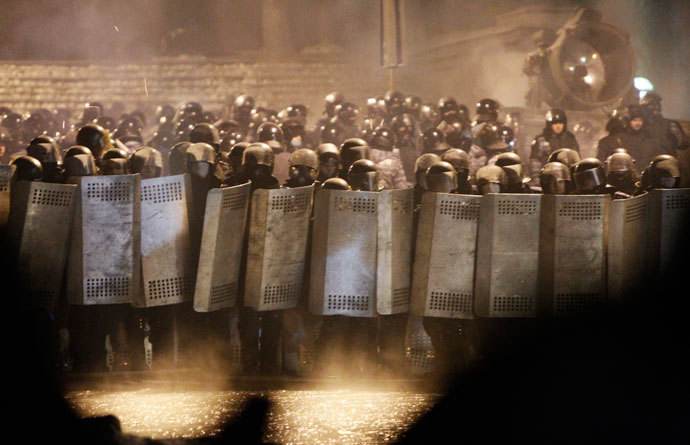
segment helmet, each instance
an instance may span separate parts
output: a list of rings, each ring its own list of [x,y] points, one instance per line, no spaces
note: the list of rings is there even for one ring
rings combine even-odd
[[[391,129],[384,127],[378,127],[373,132],[370,140],[369,145],[373,148],[386,151],[392,151],[396,143],[396,139],[395,135]]]
[[[434,104],[423,104],[420,110],[420,119],[423,125],[432,125],[436,123],[439,119],[439,113],[437,109]]]
[[[498,112],[500,108],[500,104],[496,100],[488,98],[485,98],[476,103],[476,118],[477,122],[486,122],[493,121],[497,120],[498,116]]]
[[[88,124],[82,127],[81,127],[76,136],[76,144],[89,148],[93,154],[94,158],[99,159],[103,153],[112,147],[109,132],[99,125],[95,124]]]
[[[662,99],[661,96],[653,91],[648,91],[640,101],[640,105],[645,108],[651,111],[656,113],[660,113],[662,109],[661,104]]]
[[[58,149],[57,148],[56,144],[41,142],[33,142],[26,148],[27,155],[36,159],[43,165],[49,163],[56,164],[60,164],[62,160]],[[33,140],[36,141],[37,137]]]
[[[345,102],[338,104],[335,108],[335,114],[337,115],[338,119],[346,122],[350,122],[354,123],[359,113],[359,108],[354,104],[350,102]]]
[[[426,170],[425,177],[426,184],[429,191],[440,193],[451,193],[458,189],[458,181],[457,174],[454,168],[450,163],[442,161],[437,161]]]
[[[559,162],[549,162],[544,165],[540,173],[540,183],[544,194],[568,194],[571,190],[572,186],[572,182],[570,170],[568,166]]]
[[[414,136],[415,122],[412,116],[404,113],[396,116],[392,119],[391,124],[391,130],[395,133],[396,139],[400,144],[403,141],[409,141],[411,142]]]
[[[455,128],[445,135],[445,139],[449,146],[455,148],[470,149],[472,141],[470,137],[463,131],[461,122],[455,122],[451,125]]]
[[[423,132],[422,137],[422,144],[424,153],[434,153],[441,154],[448,150],[451,147],[447,144],[445,134],[439,130],[435,128],[429,128]]]
[[[340,151],[340,162],[343,170],[345,173],[354,162],[360,159],[370,159],[371,155],[370,148],[366,142],[359,138],[351,138],[343,142]],[[359,145],[353,145],[355,144],[361,144]]]
[[[214,125],[218,131],[221,139],[231,133],[236,132],[240,133],[240,126],[238,122],[233,120],[218,120]]]
[[[549,156],[547,162],[560,162],[566,165],[571,168],[581,160],[578,152],[574,150],[567,148],[562,148],[552,152]]]
[[[478,135],[479,141],[482,148],[488,151],[503,150],[508,150],[512,149],[514,136],[513,130],[509,127],[496,122],[492,122],[484,125]]]
[[[575,186],[577,192],[587,194],[596,192],[599,187],[606,183],[604,165],[602,161],[596,158],[585,158],[573,166],[572,174]]]
[[[417,185],[423,189],[423,190],[427,190],[426,178],[425,176],[428,168],[435,163],[442,161],[442,159],[439,155],[432,153],[425,153],[418,157],[415,163],[414,172],[415,178]]]
[[[509,192],[515,191],[517,192],[522,185],[523,179],[523,169],[520,156],[516,153],[511,152],[503,153],[497,156],[495,164],[496,165],[503,168],[506,174],[507,180],[507,188]]]
[[[325,111],[328,116],[332,117],[334,116],[335,108],[336,106],[344,101],[344,97],[340,92],[334,91],[325,96],[325,100],[326,106]]]
[[[129,173],[129,166],[127,158],[113,157],[111,158],[101,160],[101,167],[100,171],[102,175],[106,176],[111,175],[125,175]]]
[[[330,178],[336,175],[338,170],[340,154],[338,149],[334,144],[326,143],[318,146],[316,150],[316,154],[318,158],[319,166],[319,176],[321,179]]]
[[[441,157],[442,160],[451,164],[455,169],[458,174],[458,179],[460,183],[466,181],[469,174],[470,166],[469,156],[464,150],[453,148],[446,151]]]
[[[459,107],[456,101],[453,97],[441,97],[438,102],[438,110],[443,117],[447,112],[451,111],[457,113]]]
[[[405,99],[405,96],[401,92],[397,91],[388,91],[385,95],[383,100],[384,100],[386,111],[389,115],[394,116],[398,115],[402,113]]]
[[[143,124],[139,116],[135,116],[133,112],[132,114],[124,116],[117,125],[117,129],[120,133],[129,134],[136,134],[140,135],[143,128]]]
[[[419,119],[422,103],[421,99],[417,96],[409,96],[405,98],[404,107],[404,112],[413,116]]]
[[[321,126],[319,130],[319,137],[320,143],[332,143],[336,144],[340,142],[341,132],[339,126],[333,123],[328,122]]]
[[[255,102],[253,97],[246,94],[241,94],[235,98],[233,105],[233,119],[240,121],[248,118],[251,112],[255,106]]]
[[[289,174],[290,178],[304,185],[312,184],[318,175],[318,158],[315,152],[309,149],[302,148],[297,150],[291,154],[289,161]]]
[[[65,160],[70,157],[73,156],[81,154],[87,154],[91,156],[93,156],[91,152],[88,148],[79,145],[75,145],[66,150],[64,154],[64,160]]]
[[[679,188],[681,177],[679,161],[674,157],[670,155],[658,155],[653,159],[647,168],[650,188]]]
[[[15,158],[10,161],[10,165],[14,165],[16,168],[14,175],[15,180],[19,181],[23,180],[32,181],[37,181],[41,179],[43,175],[43,169],[41,163],[33,157],[24,155]]]
[[[206,143],[199,142],[188,146],[186,152],[186,171],[191,174],[198,177],[204,178],[208,177],[212,172],[210,167],[215,164],[215,151],[213,147]]]
[[[167,104],[161,104],[163,105],[158,105],[155,112],[156,120],[159,124],[161,123],[168,122],[173,119],[175,113],[175,109],[171,105]]]
[[[623,153],[620,152],[611,154],[606,160],[606,167],[607,173],[616,172],[632,172],[634,169],[634,159],[627,152]]]
[[[593,137],[594,129],[592,123],[588,120],[584,120],[576,123],[574,127],[573,126],[573,131],[576,136],[581,136],[588,139]]]
[[[169,171],[171,175],[177,175],[182,174],[186,172],[186,153],[187,149],[192,143],[184,141],[183,142],[179,142],[172,147],[168,155],[168,159]]]
[[[233,174],[237,176],[241,174],[242,170],[243,154],[247,147],[251,145],[250,143],[246,142],[239,142],[232,146],[227,156],[227,161],[230,163]]]
[[[322,189],[341,190],[351,190],[350,186],[344,179],[340,178],[330,178],[323,182]]]
[[[268,168],[269,172],[272,172],[274,163],[274,157],[273,150],[265,143],[259,142],[248,145],[243,152],[242,163],[246,171],[249,167],[264,166]]]
[[[196,125],[192,129],[189,134],[189,141],[192,143],[197,143],[201,142],[204,143],[209,144],[216,148],[220,145],[220,136],[218,131],[215,126],[209,123],[204,122]]]
[[[110,131],[114,131],[117,127],[115,120],[115,119],[109,116],[101,116],[93,120],[93,123],[97,124]]]
[[[132,154],[130,158],[130,166],[132,173],[139,173],[143,179],[153,178],[161,176],[162,168],[162,154],[157,150],[150,147],[141,147]]]
[[[257,134],[257,141],[266,143],[270,147],[275,150],[282,151],[284,148],[284,134],[281,128],[276,124],[272,122],[264,122],[258,127]]]
[[[289,143],[291,147],[296,148],[300,148],[302,142],[305,138],[305,128],[303,123],[301,119],[295,118],[288,118],[283,121],[280,125],[284,135],[285,141]]]
[[[359,159],[350,166],[347,176],[347,181],[354,191],[379,191],[381,188],[379,178],[379,174],[377,170],[376,165],[373,161],[366,159]]]
[[[102,159],[102,160],[117,159],[126,159],[128,158],[128,154],[125,149],[119,148],[111,148],[103,154]]]
[[[77,176],[90,176],[96,174],[96,167],[94,159],[90,152],[86,153],[79,153],[79,150],[74,150],[72,155],[69,156],[65,155],[65,160],[63,166],[68,177]],[[75,148],[77,147],[72,147],[70,151]]]
[[[201,121],[207,123],[213,124],[216,120],[215,114],[212,112],[207,110],[202,113]]]
[[[229,153],[233,146],[240,142],[244,142],[244,138],[241,133],[234,131],[222,138],[222,139],[219,145],[219,153]]]
[[[545,116],[545,125],[548,127],[554,124],[561,123],[567,126],[567,119],[565,111],[561,109],[555,108],[548,111]]]
[[[487,165],[478,169],[476,173],[476,179],[477,187],[483,196],[489,193],[499,193],[504,192],[507,187],[508,183],[507,177],[504,169],[496,165]]]

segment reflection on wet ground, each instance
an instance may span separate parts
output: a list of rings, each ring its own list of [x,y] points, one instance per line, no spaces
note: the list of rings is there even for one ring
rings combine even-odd
[[[68,390],[66,397],[82,416],[113,414],[119,418],[124,433],[153,438],[186,438],[208,436],[218,432],[223,422],[239,412],[244,402],[250,397],[256,395],[266,396],[273,403],[269,418],[266,440],[281,443],[383,443],[392,441],[430,407],[439,395],[392,388],[381,390],[357,387],[345,389],[332,385],[326,388],[310,389],[246,389],[220,390],[204,389],[203,386],[147,384],[132,385],[108,385],[93,389]]]

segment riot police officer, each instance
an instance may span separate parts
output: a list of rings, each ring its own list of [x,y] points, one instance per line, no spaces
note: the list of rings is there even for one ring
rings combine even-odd
[[[27,155],[36,159],[41,163],[43,170],[43,182],[60,182],[62,174],[62,161],[60,153],[55,143],[45,142],[33,142],[27,148]]]
[[[317,181],[324,183],[323,182],[330,178],[336,177],[338,173],[339,161],[340,156],[338,148],[333,144],[327,143],[325,144],[321,144],[317,147],[316,152],[319,164]]]
[[[318,158],[315,152],[309,149],[303,148],[297,150],[290,155],[289,166],[289,179],[285,182],[284,186],[290,188],[307,186],[313,184],[318,175],[318,166],[319,168]]]
[[[338,104],[335,108],[335,116],[330,122],[339,127],[339,133],[341,138],[347,138],[360,137],[360,132],[356,124],[359,113],[359,108],[354,104],[350,102],[345,102]]]
[[[13,181],[40,181],[43,176],[43,169],[41,163],[36,159],[30,156],[25,155],[14,158],[9,164],[15,166],[15,171],[13,175]]]
[[[433,153],[440,156],[452,147],[446,142],[445,134],[441,131],[435,128],[429,128],[423,132],[422,137],[421,137],[423,153]]]
[[[625,128],[623,123],[619,117],[611,117],[607,122],[605,129],[608,133],[608,135],[599,140],[597,147],[597,158],[604,160],[613,153],[613,150],[624,146],[620,135],[624,132]]]
[[[132,154],[129,159],[131,172],[140,174],[142,179],[147,179],[160,177],[162,174],[162,156],[160,152],[154,148],[150,147],[141,147]]]
[[[168,175],[177,175],[182,174],[186,172],[186,167],[187,163],[186,156],[186,152],[191,143],[183,141],[177,143],[173,146],[168,154]]]
[[[506,174],[507,181],[506,192],[509,193],[532,193],[532,191],[527,184],[530,178],[523,178],[523,169],[520,157],[517,153],[508,152],[497,155],[495,165],[503,168]]]
[[[473,177],[480,167],[487,164],[493,164],[496,157],[502,153],[513,151],[514,138],[513,131],[510,127],[504,125],[496,122],[487,122],[482,124],[482,128],[476,139],[477,143],[472,145],[469,153],[470,161],[470,173]]]
[[[625,130],[620,136],[624,147],[634,159],[642,165],[647,165],[656,156],[662,154],[671,154],[665,152],[661,139],[655,137],[652,129],[645,120],[646,116],[645,110],[640,105],[629,105],[624,114],[625,126]]]
[[[104,153],[101,162],[101,166],[100,170],[102,175],[123,175],[129,173],[129,167],[127,159],[128,155],[125,150],[118,148],[112,148]]]
[[[433,164],[442,160],[439,155],[432,153],[426,153],[418,157],[415,163],[415,169],[414,173],[415,179],[415,183],[413,187],[414,193],[414,201],[415,209],[418,209],[421,204],[421,201],[423,193],[428,190],[426,182],[426,171]]]
[[[679,188],[681,184],[681,173],[679,161],[674,157],[670,155],[658,155],[651,161],[649,165],[642,173],[639,186],[640,192],[658,188]]]
[[[554,108],[547,112],[545,118],[545,126],[541,134],[537,135],[532,142],[530,156],[530,171],[536,174],[547,161],[550,154],[554,151],[563,148],[568,148],[579,152],[579,145],[575,137],[567,128],[567,117],[565,111],[561,109]]]
[[[457,174],[457,180],[458,184],[457,193],[462,194],[473,194],[474,192],[469,177],[470,168],[469,155],[463,150],[457,148],[453,148],[446,151],[441,157],[442,160],[451,164],[454,168]]]
[[[96,124],[87,124],[79,129],[76,136],[76,145],[80,145],[88,148],[91,152],[98,166],[101,156],[112,147],[109,132],[102,127]]]
[[[478,169],[476,175],[477,191],[483,195],[490,193],[504,193],[507,188],[507,176],[503,168],[495,165],[487,165]]]
[[[338,176],[339,177],[346,180],[348,171],[351,165],[356,161],[360,159],[371,159],[371,150],[368,143],[364,140],[360,138],[351,138],[344,141],[340,146],[340,170]]]
[[[376,162],[375,163],[385,189],[397,189],[406,188],[411,186],[407,179],[400,155],[400,151],[395,147],[396,143],[396,137],[392,130],[386,127],[379,127],[373,133],[369,144],[372,148],[371,153],[372,161]]]
[[[542,168],[540,174],[540,181],[542,192],[545,194],[554,194],[565,195],[570,193],[573,188],[572,183],[572,179],[569,167],[563,163],[557,162],[548,162]]]
[[[573,166],[572,174],[577,194],[612,194],[616,193],[614,188],[606,185],[606,176],[603,162],[595,158],[585,158]]]
[[[272,122],[265,122],[258,127],[257,136],[257,141],[264,143],[270,147],[274,153],[274,174],[280,183],[285,182],[288,178],[288,172],[290,155],[285,148],[285,138],[282,129],[276,124]]]
[[[634,166],[634,160],[628,153],[614,153],[606,159],[606,176],[607,184],[615,188],[617,192],[621,192],[631,196],[635,194],[637,190],[635,184],[636,180]]]
[[[419,155],[420,151],[417,145],[417,141],[416,122],[411,115],[403,113],[395,117],[391,122],[391,128],[395,134],[398,148],[405,173],[408,182],[412,182],[414,174],[414,164],[416,159]]]

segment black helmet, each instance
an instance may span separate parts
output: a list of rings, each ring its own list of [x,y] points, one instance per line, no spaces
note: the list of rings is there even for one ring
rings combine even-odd
[[[366,159],[359,159],[350,166],[347,176],[347,181],[354,191],[379,191],[381,188],[379,178],[379,174],[376,165],[373,161]]]
[[[160,152],[154,148],[150,147],[141,147],[132,154],[130,158],[130,168],[133,173],[139,173],[143,179],[153,178],[161,176],[162,168],[162,156]]]
[[[548,127],[554,124],[561,123],[567,126],[567,118],[566,114],[564,110],[557,108],[555,108],[548,111],[545,116],[545,125]]]
[[[209,176],[213,173],[211,166],[215,165],[216,159],[216,155],[214,147],[206,143],[199,142],[188,146],[186,152],[186,171],[194,176],[205,178]]]
[[[627,152],[619,152],[611,154],[606,160],[605,162],[607,174],[613,172],[631,172],[634,170],[634,166],[635,160]]]
[[[101,175],[107,176],[112,175],[124,175],[129,174],[129,167],[128,160],[125,158],[113,157],[115,158],[103,159],[101,162],[101,166],[100,171]]]
[[[220,136],[218,131],[215,126],[206,122],[195,125],[189,134],[189,141],[192,143],[196,143],[201,142],[206,143],[212,146],[217,149],[220,143]]]
[[[257,142],[246,147],[243,152],[242,163],[245,169],[245,170],[253,166],[266,166],[270,172],[272,172],[274,163],[274,154],[272,148],[265,143]]]
[[[43,169],[41,163],[33,157],[24,155],[15,158],[10,161],[10,165],[14,165],[16,169],[14,175],[15,180],[19,181],[23,180],[32,181],[37,181],[41,179],[43,175]]]
[[[245,94],[241,94],[235,98],[233,105],[235,109],[239,109],[246,110],[247,114],[255,107],[255,102],[253,97],[249,95]]]
[[[81,127],[76,136],[76,144],[89,148],[93,154],[94,158],[99,159],[103,153],[112,147],[109,132],[99,125],[95,124],[88,124],[82,127]]]
[[[404,112],[418,118],[420,117],[420,112],[422,104],[422,100],[417,96],[409,96],[405,98],[404,107]]]
[[[325,99],[326,106],[325,111],[328,116],[333,117],[335,112],[335,107],[340,103],[344,102],[344,97],[340,92],[334,91],[325,96],[324,101]]]
[[[219,120],[214,123],[214,127],[218,130],[220,138],[222,139],[229,134],[235,132],[240,133],[240,126],[238,122],[234,120]]]
[[[391,122],[391,128],[395,134],[397,142],[401,143],[404,141],[412,141],[414,136],[415,124],[414,118],[408,114],[404,113],[394,117]]]
[[[439,119],[439,112],[434,104],[422,104],[420,111],[420,119],[424,128],[427,128],[427,126],[434,125]]]
[[[445,134],[445,139],[448,145],[453,148],[467,149],[471,149],[472,140],[463,129],[463,125],[459,122],[455,122],[452,124],[453,130]]]
[[[681,177],[679,161],[674,157],[670,155],[658,155],[651,161],[649,166],[647,167],[649,184],[651,188],[679,188]]]
[[[469,157],[468,153],[461,149],[453,148],[446,151],[441,157],[442,160],[449,163],[454,167],[460,178],[458,179],[467,178],[470,168],[470,164]]]
[[[40,142],[32,142],[26,149],[27,155],[39,160],[42,165],[49,164],[61,164],[62,161],[60,153],[55,144]]]
[[[506,173],[503,168],[495,165],[487,165],[478,169],[476,173],[476,179],[477,187],[481,194],[484,195],[490,193],[500,193],[505,191],[508,185]]]
[[[451,193],[458,189],[458,181],[457,174],[454,168],[450,163],[443,161],[437,161],[426,170],[425,177],[426,184],[429,191],[440,193]]]
[[[191,144],[190,142],[185,141],[179,142],[172,147],[168,155],[168,159],[169,171],[171,175],[177,175],[182,174],[186,172],[186,153],[187,149]]]
[[[573,166],[572,174],[575,185],[576,192],[586,194],[595,193],[606,181],[604,165],[602,161],[596,158],[585,158]]]
[[[451,112],[456,115],[458,111],[458,103],[454,98],[449,96],[450,97],[443,97],[439,99],[438,104],[438,110],[442,117],[446,115],[446,113]]]
[[[445,139],[445,134],[439,130],[435,128],[429,128],[423,132],[422,137],[422,144],[424,153],[435,153],[440,155],[449,149],[450,147]]]
[[[498,112],[500,108],[500,104],[496,100],[488,98],[485,98],[476,103],[476,118],[477,122],[488,122],[497,120],[498,116]]]
[[[563,148],[553,151],[549,156],[547,162],[559,162],[564,164],[571,168],[581,160],[580,156],[578,152],[572,149],[567,148]]]
[[[415,163],[414,172],[415,178],[417,185],[423,189],[423,190],[427,190],[427,186],[425,178],[426,170],[432,165],[437,162],[443,161],[439,155],[432,153],[425,153],[418,157]]]
[[[483,149],[488,151],[505,150],[503,151],[512,149],[514,136],[514,132],[511,128],[496,122],[492,122],[490,123],[486,123],[478,134],[480,145]]]
[[[93,123],[97,124],[110,131],[114,131],[117,127],[117,125],[115,119],[109,116],[101,116],[93,120]]]
[[[352,190],[348,183],[344,179],[340,178],[334,178],[336,177],[327,179],[323,182],[322,189],[341,190]]]
[[[653,91],[648,91],[640,101],[640,105],[645,108],[653,112],[658,113],[662,112],[661,104],[662,100],[661,96]]]
[[[335,113],[339,120],[350,122],[355,122],[356,119],[359,113],[359,108],[354,104],[350,102],[344,102],[339,104],[335,108]]]
[[[370,147],[365,143],[361,145],[351,145],[357,140],[364,142],[364,141],[358,138],[347,139],[341,146],[340,153],[340,161],[343,171],[346,172],[353,163],[361,159],[370,159],[371,157]]]
[[[507,181],[507,188],[508,192],[519,192],[523,181],[523,169],[520,157],[517,153],[507,152],[497,156],[495,163],[495,165],[503,168],[506,173]]]
[[[219,146],[219,153],[229,153],[233,146],[239,143],[244,141],[244,138],[242,134],[234,131],[228,134],[224,137],[222,139]]]
[[[320,127],[319,132],[319,139],[320,143],[330,143],[337,144],[340,142],[341,134],[340,127],[334,123],[328,122]]]
[[[293,140],[298,137],[302,140],[304,140],[306,135],[305,128],[303,123],[301,119],[295,118],[287,118],[279,125],[283,132],[285,141],[291,145],[294,145]]]
[[[87,154],[88,155],[93,156],[90,150],[86,147],[78,145],[74,145],[65,151],[64,156],[64,160],[72,156],[83,154]]]
[[[127,151],[121,148],[111,148],[103,154],[102,159],[102,160],[117,159],[127,159],[128,155]]]
[[[572,181],[570,169],[567,165],[559,162],[549,162],[544,165],[540,172],[540,183],[543,193],[548,194],[568,194],[572,188]]]
[[[230,150],[226,156],[226,160],[231,166],[232,171],[235,176],[239,176],[241,174],[242,170],[243,155],[246,148],[250,146],[251,144],[247,142],[239,142],[232,146]]]
[[[396,136],[390,128],[384,127],[377,127],[374,131],[368,144],[373,148],[386,151],[392,151],[395,146],[396,142]]]
[[[397,91],[388,91],[384,97],[384,101],[387,113],[392,116],[395,116],[402,113],[405,99],[405,96],[401,92]]]
[[[261,142],[265,143],[274,150],[280,151],[284,150],[284,134],[281,128],[276,124],[272,122],[264,122],[257,128],[257,142]]]
[[[65,155],[64,168],[65,172],[68,177],[75,176],[90,176],[96,174],[96,167],[94,159],[90,152],[80,154],[78,150],[73,150],[73,154],[69,156]],[[71,150],[77,147],[72,147]]]
[[[306,185],[312,184],[317,177],[319,164],[317,155],[313,150],[302,148],[292,153],[289,160],[289,175],[291,179],[299,184]]]
[[[340,156],[338,148],[334,144],[330,143],[326,143],[324,144],[320,144],[316,149],[316,154],[320,163],[324,163],[331,159],[338,161]]]

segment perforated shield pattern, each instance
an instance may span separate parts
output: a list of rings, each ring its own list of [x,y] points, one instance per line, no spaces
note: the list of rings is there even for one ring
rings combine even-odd
[[[195,274],[192,257],[189,224],[191,193],[190,180],[187,174],[141,180],[141,211],[142,215],[141,232],[142,272],[143,291],[134,303],[138,306],[151,307],[179,303],[193,299]]]
[[[250,184],[246,183],[238,186],[209,190],[207,199],[194,295],[194,309],[199,312],[206,312],[233,306],[236,300],[240,264],[246,221]]]
[[[106,304],[129,303],[135,299],[141,285],[141,212],[140,179],[139,175],[116,175],[74,178],[78,185],[68,262],[67,291],[70,302],[74,304]]]
[[[647,239],[648,261],[648,268],[651,273],[660,273],[663,278],[673,266],[674,257],[679,244],[687,234],[687,229],[690,225],[690,187],[681,189],[655,189],[649,192],[648,235]]]
[[[428,192],[423,195],[419,219],[414,267],[413,288],[413,312],[419,315],[449,318],[473,318],[472,308],[477,237],[477,226],[480,210],[481,196],[442,194]]]
[[[541,195],[521,194],[489,194],[482,197],[477,234],[474,313],[478,316],[487,317],[529,318],[536,316],[536,299],[538,292],[538,275],[540,212]]]
[[[54,309],[62,286],[74,210],[74,198],[78,186],[36,182],[20,181],[14,185],[11,211],[8,226],[8,236],[17,266],[14,276],[19,289],[30,304],[50,310]]]
[[[317,192],[315,197],[309,303],[311,312],[320,315],[343,315],[365,317],[375,317],[377,222],[377,192],[323,190]]]
[[[302,291],[307,242],[312,204],[313,186],[295,188],[266,190],[260,189],[253,193],[251,210],[245,294],[244,304],[258,311],[285,309],[296,307]]]
[[[609,195],[544,195],[542,199],[540,237],[540,289],[539,312],[545,315],[572,315],[584,308],[606,301],[606,260],[609,206],[611,199]]]
[[[619,301],[636,289],[645,281],[647,223],[648,215],[648,193],[637,197],[626,199],[613,200],[610,205],[609,218],[607,266],[608,267],[607,280],[608,298],[615,301]]]

